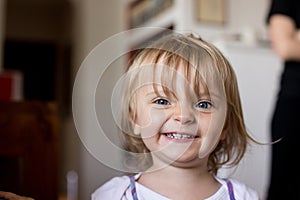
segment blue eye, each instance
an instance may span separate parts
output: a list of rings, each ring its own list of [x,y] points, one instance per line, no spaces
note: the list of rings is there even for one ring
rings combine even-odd
[[[213,106],[212,105],[210,102],[206,101],[201,101],[197,103],[196,106],[197,107],[203,109],[209,109]]]
[[[154,101],[155,104],[164,105],[170,105],[170,102],[168,100],[162,99],[158,99]]]

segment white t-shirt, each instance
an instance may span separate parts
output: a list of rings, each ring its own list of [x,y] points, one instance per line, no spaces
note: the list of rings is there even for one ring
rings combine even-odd
[[[119,177],[115,177],[110,180],[97,189],[92,193],[92,200],[133,200],[132,193],[130,185],[130,178],[127,176],[121,176]],[[258,193],[244,184],[234,179],[229,179],[232,184],[235,200],[259,200],[259,196]],[[137,196],[138,200],[170,200],[169,198],[165,197],[146,187],[142,185],[137,182],[135,182]],[[222,185],[218,191],[213,195],[205,200],[230,200],[230,198],[226,181],[222,179],[216,178],[216,180],[220,182]],[[142,174],[135,175],[135,179],[136,179]]]

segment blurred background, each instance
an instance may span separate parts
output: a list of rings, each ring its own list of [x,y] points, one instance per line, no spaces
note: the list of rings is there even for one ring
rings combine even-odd
[[[120,173],[98,161],[81,142],[82,134],[92,132],[89,122],[89,114],[82,96],[82,115],[77,117],[77,122],[83,129],[79,137],[76,130],[72,113],[72,91],[77,72],[85,58],[98,44],[117,33],[134,28],[145,27],[159,27],[182,32],[195,32],[205,39],[214,43],[227,56],[237,73],[246,123],[250,133],[257,139],[263,142],[269,141],[269,120],[277,90],[277,85],[281,62],[273,53],[269,46],[265,19],[270,1],[264,0],[109,0],[0,0],[0,190],[7,190],[38,199],[89,199],[92,192],[110,178]],[[252,145],[240,166],[234,170],[222,169],[220,176],[233,176],[257,190],[264,199],[269,177],[269,146],[260,146]],[[107,72],[105,82],[106,87],[101,86],[96,96],[97,102],[108,109],[97,111],[108,128],[107,132],[117,132],[110,108],[110,99],[113,84],[119,79],[131,55],[118,58],[117,62],[111,64],[111,70]],[[123,41],[110,48],[109,52],[133,49],[155,37],[159,37],[163,31],[158,29],[150,31],[133,32]],[[88,80],[78,91],[77,95],[89,87]],[[110,149],[102,149],[106,154],[110,157]],[[101,150],[103,141],[96,141]]]

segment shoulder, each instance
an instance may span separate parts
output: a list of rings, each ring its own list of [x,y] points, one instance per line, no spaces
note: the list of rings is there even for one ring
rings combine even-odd
[[[92,200],[113,199],[120,199],[123,197],[130,185],[130,181],[128,177],[129,176],[121,176],[119,177],[115,177],[111,179],[95,190],[92,194]]]
[[[257,191],[256,191],[252,188],[246,185],[246,184],[239,181],[235,179],[227,179],[232,183],[234,194],[236,198],[236,199],[251,200],[259,200],[259,196]]]

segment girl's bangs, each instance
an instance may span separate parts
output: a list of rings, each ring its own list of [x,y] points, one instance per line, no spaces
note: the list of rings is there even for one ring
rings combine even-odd
[[[162,87],[165,94],[168,95],[172,95],[170,91],[174,91],[178,77],[178,71],[180,67],[183,67],[183,74],[179,74],[186,80],[188,87],[194,91],[199,96],[204,93],[208,94],[211,85],[217,86],[220,89],[224,89],[224,76],[220,70],[218,65],[221,62],[210,51],[205,48],[201,48],[193,42],[188,40],[184,41],[180,41],[176,40],[169,43],[162,43],[149,48],[144,49],[136,61],[135,65],[138,69],[143,67],[140,65],[149,64],[153,65],[147,75],[147,79],[151,78],[154,89],[157,93],[158,86]],[[139,79],[143,82],[144,76],[142,72]],[[160,69],[160,73],[156,72]]]
[[[164,90],[164,93],[169,96],[170,95],[170,91],[174,91],[175,87],[176,87],[176,83],[179,78],[183,78],[186,82],[186,87],[187,87],[185,91],[189,91],[191,90],[196,94],[198,98],[204,94],[209,94],[208,84],[207,86],[208,81],[212,81],[211,78],[214,75],[215,78],[215,70],[211,68],[213,68],[212,62],[207,59],[201,61],[197,60],[198,64],[192,58],[188,58],[188,60],[178,55],[174,54],[167,55],[167,53],[164,58],[159,62],[164,66],[162,72],[157,76],[160,76],[160,83]],[[183,74],[178,73],[179,68],[183,68]],[[158,86],[154,83],[153,87],[155,88]],[[156,79],[155,73],[153,79]],[[219,79],[214,79],[217,80]]]

